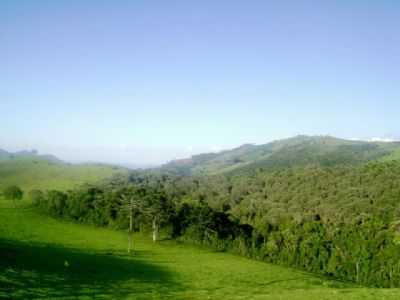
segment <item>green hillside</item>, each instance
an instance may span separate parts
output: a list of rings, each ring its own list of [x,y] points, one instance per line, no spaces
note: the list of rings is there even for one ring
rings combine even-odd
[[[217,153],[202,154],[193,156],[189,159],[177,160],[164,165],[161,169],[169,172],[186,175],[193,174],[214,174],[232,172],[244,172],[253,170],[258,168],[277,169],[288,167],[312,165],[319,166],[350,165],[354,165],[365,162],[382,158],[389,155],[397,149],[400,149],[400,143],[385,143],[356,141],[340,139],[328,136],[295,136],[297,137],[272,142],[262,145],[255,145],[247,144],[237,148]]]
[[[222,251],[228,251],[256,259],[297,268],[302,270],[351,281],[368,286],[391,287],[400,287],[399,199],[400,191],[400,162],[372,162],[357,166],[316,167],[312,166],[282,169],[273,172],[259,171],[249,175],[180,176],[139,172],[132,173],[126,177],[92,186],[87,186],[65,193],[55,191],[38,195],[33,202],[47,214],[78,222],[113,228],[128,228],[128,219],[125,199],[136,201],[132,225],[138,230],[154,230],[155,235],[162,227],[170,238],[189,243],[199,244]]]
[[[193,299],[237,300],[241,299],[268,300],[336,300],[343,299],[354,300],[385,299],[390,300],[400,299],[400,289],[385,289],[365,288],[349,283],[336,281],[311,274],[248,259],[234,255],[178,244],[172,241],[164,241],[154,244],[147,236],[134,235],[135,254],[131,256],[126,255],[126,233],[60,221],[39,214],[29,207],[19,207],[15,209],[9,202],[3,200],[0,204],[0,218],[2,222],[0,229],[0,299],[13,299],[53,298],[62,299]]]
[[[397,149],[395,150],[389,154],[381,158],[381,161],[400,161],[400,149]]]
[[[5,187],[11,185],[19,185],[23,190],[28,191],[34,189],[54,189],[65,190],[73,187],[79,184],[94,182],[111,176],[118,173],[124,173],[127,171],[122,168],[99,164],[71,164],[57,161],[43,157],[37,156],[21,156],[17,157],[0,160],[0,190]]]
[[[157,171],[140,171],[128,172],[123,169],[100,165],[73,165],[24,153],[16,157],[8,157],[0,162],[1,185],[17,184],[28,190],[34,188],[54,190],[47,193],[37,193],[33,200],[34,208],[27,206],[27,198],[15,208],[6,200],[0,201],[0,217],[3,221],[0,230],[0,298],[10,294],[13,298],[58,297],[114,299],[374,299],[398,299],[400,295],[400,249],[399,208],[400,152],[399,143],[372,143],[342,140],[330,137],[311,137],[301,136],[260,146],[248,145],[229,151],[203,155],[167,166]],[[134,236],[134,247],[137,251],[134,258],[125,254],[128,222],[127,199],[135,202],[131,217],[133,229],[143,234]],[[150,231],[164,238],[152,244],[147,237]],[[80,182],[97,182],[97,184],[77,187]],[[201,174],[192,176],[183,176],[172,173]],[[119,172],[124,176],[110,177]]]

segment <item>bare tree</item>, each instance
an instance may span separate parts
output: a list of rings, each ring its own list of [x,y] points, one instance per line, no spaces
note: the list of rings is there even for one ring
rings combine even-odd
[[[159,232],[161,224],[170,216],[171,212],[171,205],[165,195],[158,193],[153,193],[151,200],[151,206],[147,209],[147,213],[152,219],[153,238],[153,242],[157,242],[159,238]]]
[[[152,226],[153,230],[153,242],[156,242],[158,239],[159,232],[159,228],[158,215],[155,215],[153,218]]]
[[[141,212],[143,209],[140,199],[136,198],[132,195],[121,195],[121,200],[122,198],[123,203],[120,210],[128,212],[129,221],[128,236],[128,253],[130,254],[133,248],[132,242],[133,226],[133,218],[135,214],[136,213]]]
[[[152,225],[152,236],[153,242],[157,242],[159,238],[159,233],[162,222],[166,220],[170,211],[170,204],[165,196],[165,195],[156,192],[145,194],[144,192],[140,197],[137,190],[136,192],[121,195],[122,204],[120,208],[124,211],[128,213],[129,220],[128,239],[128,253],[131,253],[132,249],[132,239],[134,216],[140,214],[142,218],[149,220],[150,218]]]

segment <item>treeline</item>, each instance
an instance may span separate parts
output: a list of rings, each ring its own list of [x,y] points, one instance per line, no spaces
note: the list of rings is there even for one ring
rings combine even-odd
[[[128,176],[120,176],[98,185],[86,186],[68,192],[52,191],[45,192],[33,191],[31,197],[35,204],[43,210],[54,215],[86,223],[123,229],[128,227],[128,213],[126,209],[126,199],[134,199],[136,204],[133,218],[135,229],[145,231],[155,227],[164,229],[164,233],[176,239],[212,247],[220,251],[230,251],[252,258],[295,267],[305,270],[357,282],[362,284],[385,287],[400,287],[400,234],[400,164],[396,162],[384,163],[373,163],[359,167],[334,167],[328,168],[310,167],[280,170],[272,173],[260,170],[249,176],[182,177],[155,173],[134,172]]]

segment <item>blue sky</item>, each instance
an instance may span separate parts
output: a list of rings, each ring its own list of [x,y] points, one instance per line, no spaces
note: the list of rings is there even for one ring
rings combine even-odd
[[[345,138],[400,137],[399,119],[400,113],[400,1],[337,0],[333,1],[97,1],[12,1],[2,0],[0,7],[0,148],[15,150],[35,148],[42,152],[49,152],[71,161],[99,161],[155,164],[201,152],[234,147],[244,143],[261,143],[298,134],[328,134]]]

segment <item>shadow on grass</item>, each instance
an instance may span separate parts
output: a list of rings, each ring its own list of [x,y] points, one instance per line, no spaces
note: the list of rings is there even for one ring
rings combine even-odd
[[[136,253],[135,258],[120,252],[87,252],[77,249],[65,248],[61,246],[49,244],[29,244],[6,240],[0,240],[0,299],[28,299],[58,297],[71,299],[78,298],[103,299],[105,298],[122,299],[131,294],[135,294],[139,297],[156,293],[166,294],[183,289],[174,279],[173,274],[164,268],[144,261],[140,257],[141,253]]]

